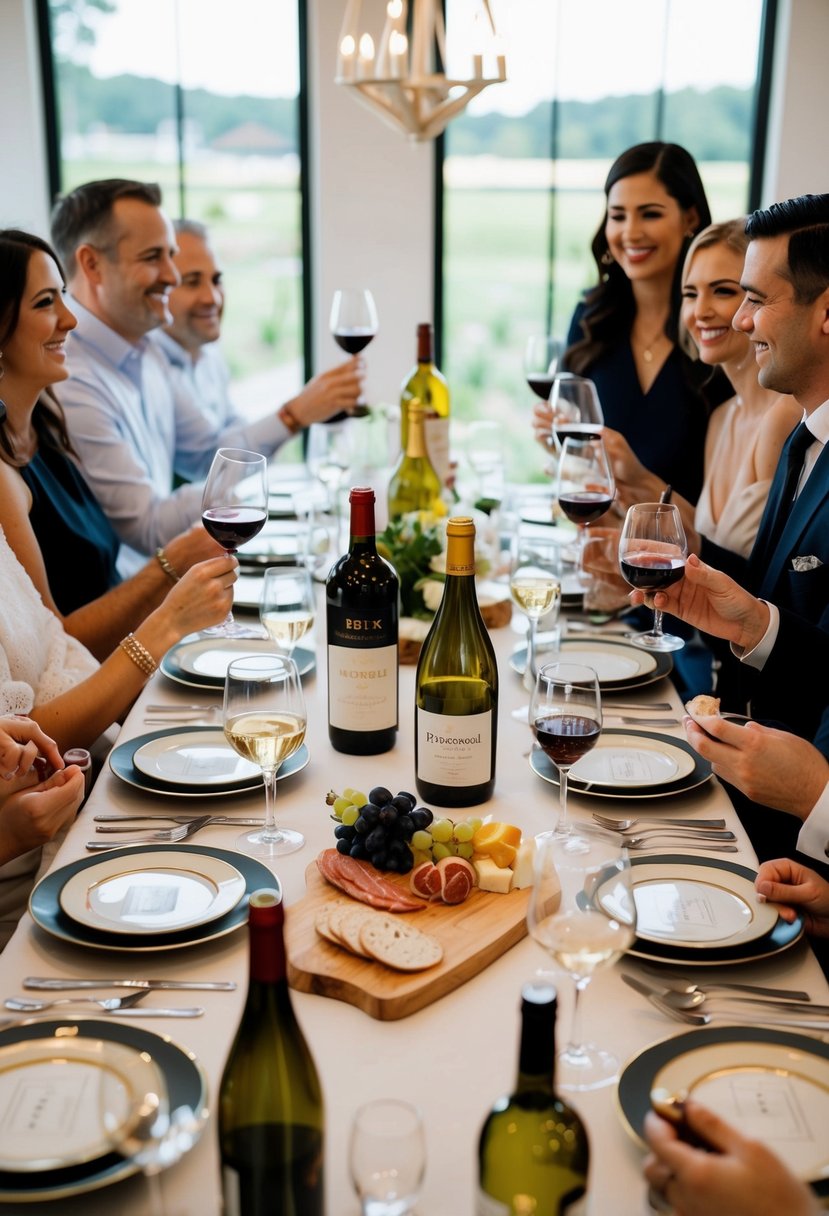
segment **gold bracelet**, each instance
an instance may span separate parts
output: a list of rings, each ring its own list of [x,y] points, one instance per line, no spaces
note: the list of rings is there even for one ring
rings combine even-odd
[[[278,417],[286,427],[290,434],[295,435],[304,429],[303,425],[294,413],[290,403],[286,403],[278,411]]]
[[[149,677],[156,671],[158,665],[153,657],[143,644],[130,632],[125,638],[120,641],[119,646],[136,665],[142,671]]]
[[[164,574],[174,583],[180,582],[180,577],[165,553],[163,548],[159,547],[156,551],[155,556]]]

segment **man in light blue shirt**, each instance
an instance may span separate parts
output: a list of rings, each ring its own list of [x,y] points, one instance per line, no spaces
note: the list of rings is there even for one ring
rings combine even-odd
[[[234,416],[217,425],[201,409],[190,384],[171,374],[165,354],[148,335],[171,321],[167,298],[180,279],[173,259],[176,249],[173,227],[161,208],[160,189],[155,185],[116,179],[82,185],[58,202],[52,216],[52,236],[65,268],[78,324],[66,344],[70,375],[60,391],[71,439],[80,456],[87,479],[123,543],[118,567],[124,575],[134,572],[143,559],[199,518],[203,480],[218,446],[242,447],[270,456],[282,442],[313,421],[321,420],[343,408],[341,400],[316,397],[308,404],[300,397],[249,425]],[[352,404],[359,397],[360,371],[355,368]],[[195,483],[172,489],[174,474]]]

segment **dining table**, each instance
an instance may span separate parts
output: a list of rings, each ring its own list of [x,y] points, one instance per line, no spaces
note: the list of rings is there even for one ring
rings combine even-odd
[[[554,968],[542,947],[527,935],[479,972],[427,1006],[394,1021],[375,1018],[348,1002],[295,990],[293,1006],[313,1055],[324,1090],[326,1211],[332,1216],[357,1216],[359,1205],[348,1171],[349,1132],[356,1109],[370,1099],[394,1097],[411,1101],[422,1111],[426,1143],[426,1173],[416,1211],[421,1216],[460,1216],[476,1209],[478,1135],[493,1102],[511,1090],[516,1074],[522,984]],[[216,1106],[223,1066],[244,1006],[249,948],[245,928],[184,948],[147,953],[94,949],[63,940],[40,928],[26,913],[2,955],[2,997],[22,994],[25,977],[143,977],[236,981],[235,991],[165,992],[165,1003],[203,1004],[204,1016],[180,1022],[143,1019],[139,1007],[130,1023],[168,1036],[199,1060],[206,1076],[209,1114],[199,1142],[161,1176],[167,1216],[218,1216],[222,1209]],[[306,835],[305,847],[290,855],[266,861],[283,892],[289,941],[292,910],[306,892],[306,872],[320,852],[335,845],[327,792],[333,788],[414,790],[415,665],[399,667],[399,729],[396,747],[383,755],[360,757],[336,753],[328,739],[324,588],[318,584],[317,623],[300,645],[315,652],[316,668],[302,678],[307,705],[308,765],[278,784],[276,819]],[[552,829],[558,813],[558,788],[532,769],[533,735],[519,711],[530,695],[510,659],[524,646],[523,623],[516,615],[511,625],[491,630],[500,678],[495,794],[485,805],[449,814],[460,819],[472,814],[517,825],[526,838]],[[643,1148],[622,1122],[615,1083],[599,1089],[565,1094],[586,1125],[591,1147],[587,1211],[593,1216],[642,1216],[650,1211],[642,1172]],[[687,1031],[623,983],[623,971],[647,978],[639,960],[625,957],[597,973],[582,998],[584,1036],[616,1054],[623,1065],[654,1043]],[[94,815],[219,811],[230,818],[263,814],[263,789],[218,798],[175,799],[130,786],[105,764],[53,863],[53,870],[88,855],[86,844],[96,838]],[[571,789],[570,814],[577,825],[594,813],[724,818],[737,839],[733,860],[755,868],[756,856],[723,786],[713,777],[672,797],[647,800],[597,798]],[[724,968],[694,967],[694,980],[730,979],[806,990],[816,1002],[829,1002],[827,983],[805,938],[773,956]],[[669,677],[604,698],[632,708],[605,709],[604,730],[622,727],[621,714],[636,720],[628,728],[684,739],[681,704]],[[59,1213],[63,1216],[138,1216],[148,1210],[147,1180],[137,1174],[104,1188],[46,1203],[11,1203],[6,1210]],[[158,672],[148,683],[121,726],[119,744],[158,728],[145,723],[149,705],[165,704],[173,726],[178,709],[186,727],[189,705],[221,706],[221,691],[189,687]],[[560,1000],[556,1035],[561,1045],[569,1031],[574,986],[568,975],[553,973]],[[240,829],[233,824],[204,827],[192,842],[232,851]],[[574,610],[565,637],[582,639],[600,631]],[[663,853],[704,856],[683,842],[664,842]],[[618,638],[625,626],[617,619],[604,627],[604,638]],[[670,725],[652,705],[670,702]],[[81,1007],[60,1014],[83,1016]]]

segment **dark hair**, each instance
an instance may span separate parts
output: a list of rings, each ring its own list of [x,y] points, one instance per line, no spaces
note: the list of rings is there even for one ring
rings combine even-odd
[[[0,234],[0,351],[11,338],[18,326],[21,304],[25,293],[29,264],[33,253],[42,252],[54,261],[63,280],[64,276],[60,261],[52,247],[42,238],[18,229],[1,229]],[[38,439],[38,443],[62,451],[74,453],[70,443],[63,412],[57,398],[50,389],[46,389],[35,406],[32,417],[32,424]],[[3,418],[0,422],[0,457],[5,463],[17,466],[20,462],[6,431]]]
[[[581,322],[584,336],[568,349],[564,358],[568,370],[581,374],[631,327],[635,314],[635,302],[630,282],[621,267],[614,261],[608,265],[604,259],[609,250],[605,232],[608,215],[606,211],[590,246],[599,274],[599,283],[585,295],[585,310]],[[633,146],[622,153],[612,165],[604,185],[605,197],[617,182],[629,176],[651,172],[684,211],[695,207],[697,214],[695,233],[711,224],[711,215],[703,184],[694,159],[687,150],[676,144],[654,141]],[[678,338],[678,322],[681,299],[681,273],[688,242],[680,249],[671,290],[670,313],[665,332],[674,343]]]
[[[80,245],[88,242],[103,250],[110,250],[114,237],[112,218],[115,203],[124,198],[135,199],[157,207],[161,205],[162,195],[158,184],[117,178],[90,182],[76,188],[67,195],[58,198],[52,211],[51,224],[52,239],[64,264],[69,267],[71,279],[75,272],[75,251]]]
[[[829,285],[829,194],[814,195],[808,194],[776,203],[765,209],[755,211],[747,219],[745,230],[750,240],[768,238],[789,234],[787,265],[779,268],[778,272],[792,284],[796,303],[811,304]]]

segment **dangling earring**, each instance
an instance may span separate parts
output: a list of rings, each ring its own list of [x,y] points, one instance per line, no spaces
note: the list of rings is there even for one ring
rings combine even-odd
[[[609,266],[613,264],[615,260],[612,254],[607,248],[601,256],[601,263],[606,266]]]
[[[7,409],[5,404],[0,398],[0,424],[6,421],[7,414]],[[3,352],[0,350],[0,382],[5,374],[5,369],[2,364]]]

